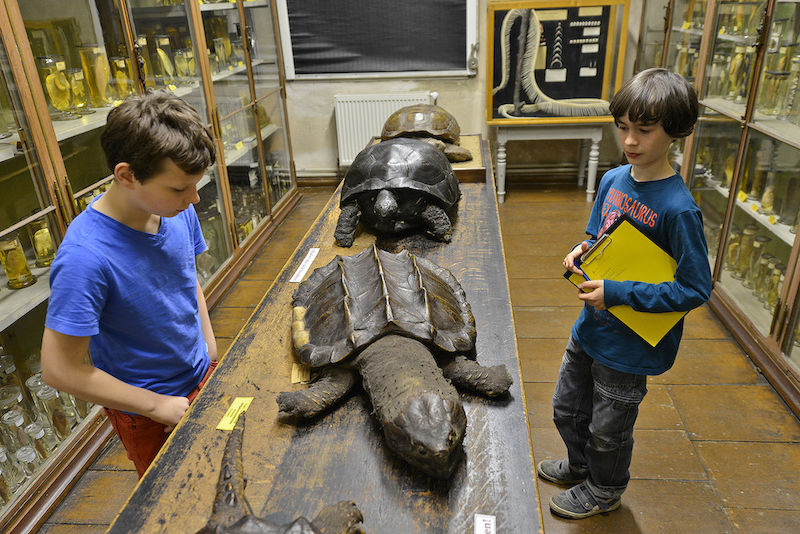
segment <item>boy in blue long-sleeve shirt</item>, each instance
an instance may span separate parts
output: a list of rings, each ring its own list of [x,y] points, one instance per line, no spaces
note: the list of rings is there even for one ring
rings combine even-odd
[[[690,311],[707,301],[711,290],[711,279],[701,213],[680,175],[669,165],[668,154],[671,142],[691,134],[698,115],[698,101],[694,90],[684,78],[665,69],[649,69],[634,76],[612,99],[610,106],[629,165],[613,169],[604,175],[585,231],[591,238],[579,244],[564,258],[563,267],[582,275],[574,262],[622,213],[628,214],[636,226],[664,247],[678,263],[674,281],[655,284],[630,281],[592,280],[581,283],[578,298],[586,303],[572,330],[553,395],[554,421],[569,452],[565,460],[545,460],[536,465],[539,477],[551,482],[574,487],[554,496],[549,503],[552,513],[575,520],[617,509],[628,483],[633,444],[633,429],[639,406],[645,396],[647,375],[659,375],[673,366],[683,329],[683,319],[653,348],[606,310],[613,305],[628,305],[641,312]]]

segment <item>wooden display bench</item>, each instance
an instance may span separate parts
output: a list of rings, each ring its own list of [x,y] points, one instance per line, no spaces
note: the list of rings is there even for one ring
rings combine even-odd
[[[434,532],[473,533],[476,513],[494,516],[499,532],[538,532],[541,524],[528,427],[491,168],[486,169],[482,183],[464,183],[452,243],[433,243],[414,252],[450,269],[463,286],[477,323],[477,355],[482,364],[506,364],[514,381],[507,399],[495,401],[462,394],[468,422],[464,445],[466,456],[449,481],[436,481],[417,473],[387,450],[366,398],[358,389],[342,405],[313,422],[296,426],[277,420],[277,392],[307,387],[289,383],[294,359],[291,344],[291,295],[298,284],[289,282],[312,246],[320,249],[308,272],[331,261],[337,254],[352,255],[373,244],[376,236],[363,229],[350,250],[335,246],[332,235],[339,215],[337,190],[222,359],[221,363],[111,526],[110,533],[170,531],[195,532],[205,524],[211,512],[222,455],[228,433],[215,429],[235,397],[255,397],[247,412],[243,451],[247,497],[256,515],[287,523],[301,514],[311,519],[326,504],[352,499],[363,513],[367,532],[429,533]],[[486,142],[481,143],[482,161],[489,161]]]

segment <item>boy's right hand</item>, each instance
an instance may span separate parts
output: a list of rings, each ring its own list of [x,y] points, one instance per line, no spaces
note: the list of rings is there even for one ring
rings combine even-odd
[[[150,418],[162,424],[166,425],[165,432],[171,432],[180,420],[189,407],[189,402],[188,398],[184,397],[164,395],[160,395],[159,401],[156,405],[154,413],[150,415]]]
[[[563,266],[568,270],[572,272],[582,276],[583,272],[575,266],[575,259],[585,252],[589,247],[588,242],[584,241],[578,245],[567,255],[563,261]]]

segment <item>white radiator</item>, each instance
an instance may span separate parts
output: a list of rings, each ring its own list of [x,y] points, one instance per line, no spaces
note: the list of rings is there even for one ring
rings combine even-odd
[[[419,103],[426,104],[433,103],[433,95],[428,92],[410,93],[370,94],[354,95],[335,95],[335,111],[339,160],[339,167],[349,166],[360,151],[364,149],[372,137],[379,136],[386,119],[395,111],[403,107]]]

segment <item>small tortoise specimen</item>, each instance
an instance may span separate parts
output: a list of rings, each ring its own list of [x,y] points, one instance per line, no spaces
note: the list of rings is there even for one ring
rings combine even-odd
[[[401,137],[412,137],[421,138],[435,145],[444,152],[449,161],[454,162],[468,161],[472,159],[470,151],[460,146],[460,128],[454,116],[440,106],[427,104],[417,104],[404,107],[394,112],[385,122],[381,135],[381,140],[386,140]]]
[[[365,534],[362,527],[363,515],[352,501],[341,501],[335,505],[326,506],[311,522],[301,516],[289,524],[279,525],[256,517],[244,495],[246,480],[243,475],[242,446],[245,418],[243,413],[227,440],[224,452],[212,514],[208,523],[196,534]]]
[[[293,294],[293,344],[303,362],[319,369],[319,378],[308,389],[280,393],[277,398],[281,414],[308,418],[316,416],[339,401],[357,382],[359,374],[383,431],[387,445],[404,460],[437,479],[449,477],[463,455],[462,443],[466,426],[466,416],[459,396],[452,384],[488,397],[499,397],[507,392],[512,380],[505,366],[484,367],[465,356],[474,348],[476,333],[474,318],[461,286],[448,270],[405,251],[395,254],[379,250],[374,245],[353,256],[338,256],[326,266],[317,269]],[[440,370],[432,350],[444,361]]]
[[[446,242],[451,240],[452,226],[447,211],[457,203],[460,197],[459,185],[451,166],[443,154],[428,144],[418,140],[400,138],[375,144],[363,150],[357,155],[345,176],[341,194],[340,206],[341,210],[334,236],[338,246],[347,247],[352,245],[356,228],[360,219],[382,233],[396,233],[422,226],[436,239]]]

